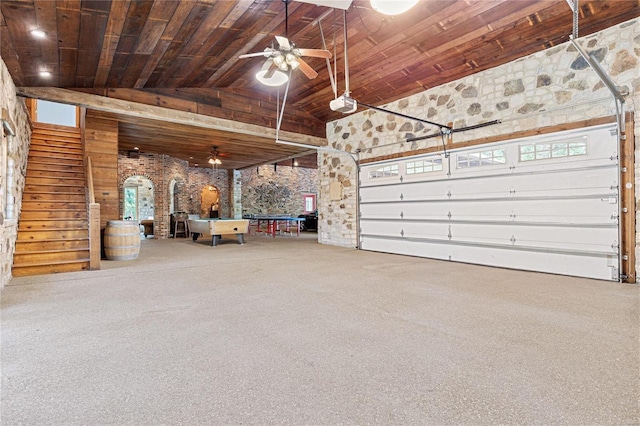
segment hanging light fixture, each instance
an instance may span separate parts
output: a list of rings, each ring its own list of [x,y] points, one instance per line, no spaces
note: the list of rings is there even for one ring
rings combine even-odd
[[[370,0],[370,3],[374,10],[386,15],[398,15],[403,13],[407,11],[413,7],[417,4],[419,0]]]
[[[212,165],[215,170],[215,166],[222,164],[221,160],[218,157],[219,154],[216,146],[215,146],[213,147],[212,148],[211,155],[209,156],[208,163]]]
[[[270,68],[273,62],[269,58],[264,64],[261,69],[256,75],[256,79],[261,83],[267,86],[275,87],[280,86],[286,83],[289,78],[287,74],[279,69],[277,69],[269,74]],[[286,71],[286,65],[285,68]]]

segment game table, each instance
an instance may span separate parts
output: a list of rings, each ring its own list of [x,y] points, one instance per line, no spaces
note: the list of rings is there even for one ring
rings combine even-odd
[[[256,227],[256,232],[264,232],[273,237],[275,237],[278,232],[283,233],[283,232],[292,234],[295,230],[298,236],[300,235],[301,227],[301,222],[305,220],[305,218],[293,217],[286,215],[252,215],[250,219]],[[266,224],[266,231],[261,231],[262,224]]]
[[[212,246],[216,247],[223,234],[224,235],[233,234],[237,236],[239,244],[244,244],[244,234],[248,232],[249,220],[243,219],[209,218],[203,218],[199,219],[189,219],[189,230],[192,235],[193,242],[201,235],[211,235],[212,239]]]

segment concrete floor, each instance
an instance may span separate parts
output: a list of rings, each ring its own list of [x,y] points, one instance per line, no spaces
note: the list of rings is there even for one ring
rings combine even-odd
[[[104,261],[100,271],[17,278],[1,292],[1,424],[69,424],[209,424],[439,424],[640,424],[639,286],[467,265],[318,245],[312,233],[301,238],[250,236],[242,247],[229,239],[215,248],[187,239],[143,240],[139,258],[131,261]]]

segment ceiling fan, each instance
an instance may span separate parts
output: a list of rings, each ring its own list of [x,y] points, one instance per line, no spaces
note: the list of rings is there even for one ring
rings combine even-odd
[[[240,55],[239,58],[245,58],[262,56],[268,58],[267,62],[268,66],[264,78],[269,79],[277,70],[284,71],[290,71],[298,68],[310,79],[314,79],[319,74],[300,57],[304,57],[331,58],[331,52],[325,49],[315,49],[299,48],[292,42],[288,39],[288,5],[291,0],[282,0],[285,4],[285,36],[275,36],[277,48],[273,45],[264,49],[264,51]]]
[[[208,163],[214,166],[222,164],[221,160],[220,159],[220,154],[217,148],[219,148],[217,146],[213,146],[210,154],[208,158]]]

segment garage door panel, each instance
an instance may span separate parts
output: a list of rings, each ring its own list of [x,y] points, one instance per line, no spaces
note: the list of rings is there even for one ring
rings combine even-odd
[[[548,251],[539,251],[518,247],[505,246],[497,248],[493,248],[466,243],[443,240],[421,241],[412,241],[390,240],[365,236],[363,240],[363,249],[367,250],[443,260],[487,265],[506,268],[549,273],[608,280],[616,280],[615,267],[617,260],[616,256],[600,255],[593,255]],[[557,261],[560,256],[563,262]]]
[[[586,224],[599,223],[616,224],[617,198],[598,199],[557,199],[541,204],[539,199],[522,200],[474,201],[460,202],[444,201],[424,203],[414,203],[408,202],[398,203],[362,204],[360,212],[362,220],[373,219],[438,220],[497,220],[517,222]]]
[[[457,179],[431,182],[428,199],[465,199],[470,197],[477,198],[481,196],[501,197],[514,195],[525,196],[538,196],[542,194],[549,196],[583,195],[613,193],[618,186],[617,179],[610,179],[616,168],[610,165],[604,168],[575,171],[566,171],[555,173],[521,174],[502,174],[489,177],[479,177],[475,179]],[[427,198],[423,185],[414,182],[375,186],[362,188],[361,193],[364,198],[371,202],[400,201],[419,201]],[[393,194],[393,198],[389,198],[389,193]]]
[[[618,188],[615,126],[610,125],[490,145],[460,149],[451,154],[449,161],[442,161],[443,171],[419,176],[414,172],[423,159],[434,156],[419,156],[392,161],[398,176],[380,175],[379,170],[390,170],[389,162],[367,165],[361,171],[370,178],[361,183],[360,194],[361,249],[372,250],[547,272],[615,280],[618,264]],[[575,157],[522,161],[522,146],[544,150],[551,146],[562,146],[562,141],[586,141]],[[493,155],[498,159],[488,167],[481,167],[485,153],[489,159]],[[414,173],[404,181],[403,176],[412,166]]]
[[[518,247],[548,248],[579,252],[597,252],[603,254],[615,254],[615,248],[616,238],[612,239],[611,230],[615,227],[582,227],[542,226],[535,227],[506,224],[471,224],[449,223],[399,222],[363,221],[361,232],[366,235],[374,237],[417,239],[430,239],[447,240],[455,242],[471,243],[494,244]]]

